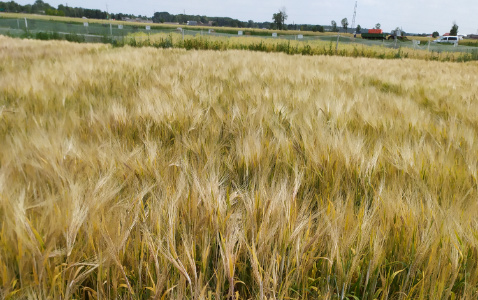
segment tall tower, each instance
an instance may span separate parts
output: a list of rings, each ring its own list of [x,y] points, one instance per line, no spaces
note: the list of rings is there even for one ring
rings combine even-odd
[[[355,27],[356,14],[357,10],[357,1],[355,2],[354,13],[352,21],[351,28],[353,30],[357,29]]]

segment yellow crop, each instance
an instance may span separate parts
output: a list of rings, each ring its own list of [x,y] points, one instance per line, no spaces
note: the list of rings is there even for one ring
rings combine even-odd
[[[10,298],[69,299],[167,298],[180,299],[263,299],[428,299],[475,299],[478,295],[478,195],[477,191],[478,149],[478,63],[461,64],[416,60],[385,60],[331,56],[307,56],[241,51],[205,51],[122,47],[0,38],[0,297]]]

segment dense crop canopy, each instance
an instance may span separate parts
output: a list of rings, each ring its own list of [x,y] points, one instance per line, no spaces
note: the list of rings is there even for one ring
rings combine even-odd
[[[387,60],[318,56],[297,56],[239,51],[186,51],[20,40],[0,37],[0,296],[64,299],[86,297],[107,299],[160,297],[182,299],[260,298],[341,299],[354,296],[363,299],[420,299],[476,298],[478,285],[477,161],[478,153],[478,65],[406,60]]]

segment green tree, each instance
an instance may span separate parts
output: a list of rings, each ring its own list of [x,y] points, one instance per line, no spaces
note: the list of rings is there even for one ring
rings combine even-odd
[[[360,25],[357,25],[356,29],[356,33],[361,33],[361,29],[362,29]]]
[[[435,38],[439,36],[439,32],[436,31],[432,33],[432,37]]]
[[[288,17],[288,15],[286,13],[285,8],[281,8],[278,13],[274,13],[272,19],[276,25],[277,26],[276,28],[280,30],[284,29],[285,27],[285,21]]]
[[[155,12],[152,18],[153,22],[156,23],[172,22],[172,15],[167,12]]]
[[[338,31],[337,26],[337,24],[335,20],[332,20],[331,23],[331,28],[332,26],[331,30],[332,32],[336,32]]]
[[[345,18],[341,20],[341,23],[343,28],[346,33],[347,33],[348,25],[349,25],[348,20],[349,19]]]
[[[453,36],[457,36],[458,32],[458,28],[459,28],[457,24],[454,21],[452,28],[450,30],[450,35]]]
[[[48,9],[54,10],[54,8],[47,3],[41,0],[36,0],[34,4],[32,6],[32,12],[37,13],[43,12],[43,13]]]
[[[382,24],[378,23],[375,25],[375,29],[381,29],[381,25]]]

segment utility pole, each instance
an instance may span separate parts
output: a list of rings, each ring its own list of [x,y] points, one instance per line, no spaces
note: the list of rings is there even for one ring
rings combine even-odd
[[[354,12],[352,20],[351,28],[354,30],[355,30],[356,13],[357,11],[357,0],[355,3]]]

